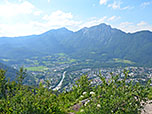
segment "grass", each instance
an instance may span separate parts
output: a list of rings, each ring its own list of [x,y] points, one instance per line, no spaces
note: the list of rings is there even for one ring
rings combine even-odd
[[[122,63],[131,64],[135,64],[135,63],[129,60],[125,60],[117,58],[112,59],[117,63]]]
[[[89,52],[92,54],[96,54],[96,52]]]
[[[48,68],[44,66],[37,66],[35,67],[28,67],[24,68],[28,70],[26,71],[43,71],[48,70]]]
[[[77,61],[74,59],[70,59],[69,62],[72,63]]]
[[[35,65],[39,65],[39,64],[38,60],[35,60],[25,59],[26,62],[29,62],[34,64]]]
[[[65,53],[57,53],[57,55],[61,56],[65,56]]]
[[[11,59],[2,59],[2,61],[7,62],[11,61],[9,60]]]

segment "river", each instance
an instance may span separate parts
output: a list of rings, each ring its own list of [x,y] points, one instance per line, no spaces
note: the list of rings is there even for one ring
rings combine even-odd
[[[66,71],[64,71],[63,74],[62,78],[58,85],[54,88],[53,87],[54,92],[55,90],[59,90],[61,88],[63,81],[65,77]],[[51,88],[52,87],[48,88],[51,89]]]

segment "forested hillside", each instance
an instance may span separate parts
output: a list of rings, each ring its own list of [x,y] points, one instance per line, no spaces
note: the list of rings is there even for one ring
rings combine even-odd
[[[18,71],[12,68],[1,63],[0,64],[0,69],[3,69],[7,71],[6,74],[6,78],[10,78],[11,81],[15,79],[16,77],[16,75]]]
[[[13,68],[8,66],[1,63],[0,64],[0,70],[4,69],[6,71],[5,74],[7,81],[9,79],[11,81],[16,81],[16,79],[19,73],[19,71]],[[34,79],[30,74],[26,74],[26,76],[23,82],[23,84],[34,85],[35,84],[35,80]]]
[[[105,24],[102,24],[88,28],[84,28],[76,32],[69,31],[68,29],[64,28],[53,30],[51,30],[45,33],[39,35],[35,35],[22,37],[1,37],[0,40],[0,53],[1,53],[0,57],[2,58],[6,58],[17,59],[20,61],[24,58],[34,57],[36,56],[40,57],[50,55],[57,53],[64,53],[75,59],[85,60],[87,59],[91,61],[98,61],[103,64],[107,64],[116,63],[120,61],[118,60],[126,60],[130,61],[130,64],[135,65],[140,65],[151,66],[152,64],[152,32],[148,31],[141,31],[134,33],[126,33],[120,30],[113,28],[111,28],[111,26]]]

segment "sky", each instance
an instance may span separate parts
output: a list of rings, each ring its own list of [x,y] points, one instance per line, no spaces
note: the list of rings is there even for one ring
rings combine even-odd
[[[152,0],[0,0],[0,36],[7,36],[11,37],[18,36],[23,36],[27,35],[40,34],[44,32],[48,31],[52,29],[57,29],[62,27],[66,27],[68,29],[73,31],[77,31],[84,27],[89,27],[103,23],[109,24],[113,28],[121,29],[123,31],[128,33],[129,32],[133,33],[142,30],[148,30],[152,31]]]

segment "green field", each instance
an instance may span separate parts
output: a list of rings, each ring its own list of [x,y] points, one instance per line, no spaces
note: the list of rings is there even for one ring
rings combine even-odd
[[[9,60],[11,59],[2,59],[2,61],[7,62],[11,61]]]
[[[117,58],[112,59],[117,63],[121,63],[130,64],[135,64],[135,63],[129,60],[125,60]]]
[[[35,67],[28,67],[24,68],[28,70],[26,71],[43,71],[48,70],[48,68],[44,66],[37,66]]]

